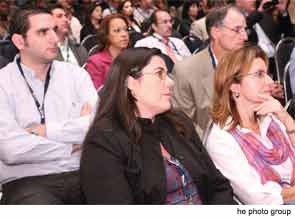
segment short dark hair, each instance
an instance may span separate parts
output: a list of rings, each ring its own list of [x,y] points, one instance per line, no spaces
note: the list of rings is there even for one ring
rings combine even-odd
[[[57,9],[61,9],[65,11],[66,11],[64,7],[60,4],[56,3],[57,4],[53,4],[48,8],[50,9],[48,9],[51,14],[53,10]]]
[[[43,9],[39,8],[33,8],[29,9],[22,9],[16,10],[12,16],[12,18],[9,25],[8,31],[11,37],[14,34],[19,34],[25,37],[27,32],[30,28],[30,25],[29,18],[32,16],[40,14],[50,14],[48,10]]]
[[[206,17],[206,29],[209,36],[211,39],[211,31],[212,27],[217,27],[223,24],[224,19],[228,13],[229,10],[234,10],[243,15],[244,15],[243,11],[237,7],[232,5],[226,5],[226,6],[218,8],[212,9]]]

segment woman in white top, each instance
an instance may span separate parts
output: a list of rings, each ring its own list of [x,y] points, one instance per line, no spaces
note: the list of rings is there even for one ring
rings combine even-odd
[[[271,96],[271,91],[274,85],[273,81],[267,73],[268,60],[266,55],[259,47],[253,46],[247,46],[228,54],[220,61],[215,74],[213,103],[211,111],[212,117],[214,124],[207,140],[207,149],[216,166],[231,182],[234,192],[241,202],[247,204],[285,204],[295,202],[295,157],[294,153],[295,133],[295,123],[291,117],[276,99]]]

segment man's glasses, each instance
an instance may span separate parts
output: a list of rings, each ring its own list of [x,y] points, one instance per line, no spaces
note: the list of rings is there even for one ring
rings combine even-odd
[[[237,34],[247,33],[247,31],[246,27],[239,26],[232,28],[225,25],[223,23],[222,26],[223,27]]]

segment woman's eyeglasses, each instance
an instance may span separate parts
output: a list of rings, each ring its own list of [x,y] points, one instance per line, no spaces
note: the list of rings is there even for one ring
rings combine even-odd
[[[242,77],[247,76],[253,76],[260,79],[265,79],[266,77],[267,75],[268,77],[268,73],[262,70],[259,70],[253,73],[249,73],[242,75]]]
[[[144,72],[143,75],[147,75],[145,74],[157,76],[161,81],[165,81],[167,78],[168,77],[173,80],[173,78],[172,74],[167,71],[163,69],[159,69],[161,70],[158,70],[154,72]]]

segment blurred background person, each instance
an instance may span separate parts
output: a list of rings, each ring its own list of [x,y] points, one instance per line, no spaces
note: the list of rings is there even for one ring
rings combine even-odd
[[[247,46],[226,55],[220,62],[215,73],[214,86],[214,92],[211,111],[214,124],[209,135],[207,143],[207,149],[212,159],[217,167],[230,181],[235,193],[242,203],[249,204],[261,204],[265,205],[294,203],[295,199],[295,156],[294,152],[295,136],[295,124],[293,119],[281,105],[278,100],[274,99],[271,94],[273,81],[267,73],[268,58],[262,49],[257,46]]]
[[[57,3],[62,6],[62,7],[65,11],[68,18],[70,22],[70,28],[72,35],[79,44],[80,41],[80,34],[82,27],[81,23],[77,17],[76,15],[77,13],[79,14],[75,9],[75,4],[74,0],[57,0]]]
[[[209,36],[206,29],[206,16],[201,17],[200,14],[200,10],[199,8],[198,17],[199,17],[197,20],[193,21],[190,27],[190,35],[191,35],[203,41],[204,42],[208,40],[209,38]],[[208,0],[206,0],[206,13],[208,13],[212,10],[218,8],[223,7],[226,5],[224,1]]]
[[[82,189],[88,204],[201,204],[234,204],[232,190],[229,183],[214,166],[195,131],[189,118],[183,113],[174,111],[171,106],[171,101],[173,82],[167,73],[167,68],[159,50],[144,48],[130,48],[122,52],[114,61],[110,70],[108,78],[101,94],[100,104],[93,123],[83,145],[83,155],[81,161],[81,173]]]
[[[117,9],[118,5],[120,2],[120,0],[108,0],[107,3],[108,3],[107,5],[108,7],[103,10],[103,18],[107,16],[108,15],[112,14],[117,13]]]
[[[105,17],[102,22],[98,34],[98,41],[99,45],[98,52],[88,58],[86,62],[85,68],[88,72],[97,90],[101,86],[102,86],[107,76],[108,71],[113,59],[124,49],[128,47],[129,42],[128,21],[123,15],[119,14],[112,14]]]
[[[102,8],[101,4],[97,3],[92,3],[87,10],[85,18],[85,21],[80,33],[80,42],[82,42],[85,37],[89,35],[97,34],[97,32],[100,26],[100,24],[102,20]]]
[[[157,10],[153,12],[153,13],[150,19],[151,27],[151,34],[148,36],[136,42],[135,47],[140,47],[157,48],[161,50],[163,54],[167,55],[174,63],[183,59],[191,55],[191,53],[187,47],[182,40],[174,37],[172,37],[172,19],[168,12],[163,10]]]
[[[59,52],[56,59],[59,60],[72,63],[81,66],[83,65],[88,57],[88,55],[86,49],[82,46],[77,43],[75,39],[71,36],[70,27],[70,22],[65,11],[61,5],[55,5],[51,6],[50,11],[54,19],[54,21],[56,25],[56,33],[58,37],[59,41],[58,44]]]
[[[143,33],[142,35],[140,27],[139,25],[134,18],[133,11],[134,13],[134,9],[131,0],[124,0],[120,2],[118,6],[118,12],[125,16],[127,18],[129,26],[129,31],[130,41],[129,43],[130,47],[134,46],[135,43],[139,40],[143,38]]]
[[[182,10],[182,18],[178,32],[183,36],[183,37],[188,35],[190,31],[191,24],[198,18],[199,2],[198,0],[189,0],[184,2]]]
[[[144,22],[146,22],[151,16],[154,10],[153,4],[153,0],[140,0],[138,1],[138,5],[134,10],[134,18],[136,21],[140,26],[143,32],[146,32],[147,30],[145,26],[144,27]]]
[[[141,33],[141,30],[139,25],[134,18],[133,11],[134,13],[134,8],[131,0],[122,0],[118,6],[118,12],[125,16],[128,20],[129,24],[129,26],[133,32],[134,31]]]
[[[168,10],[168,5],[166,0],[153,0],[153,5],[156,11],[156,9]]]

